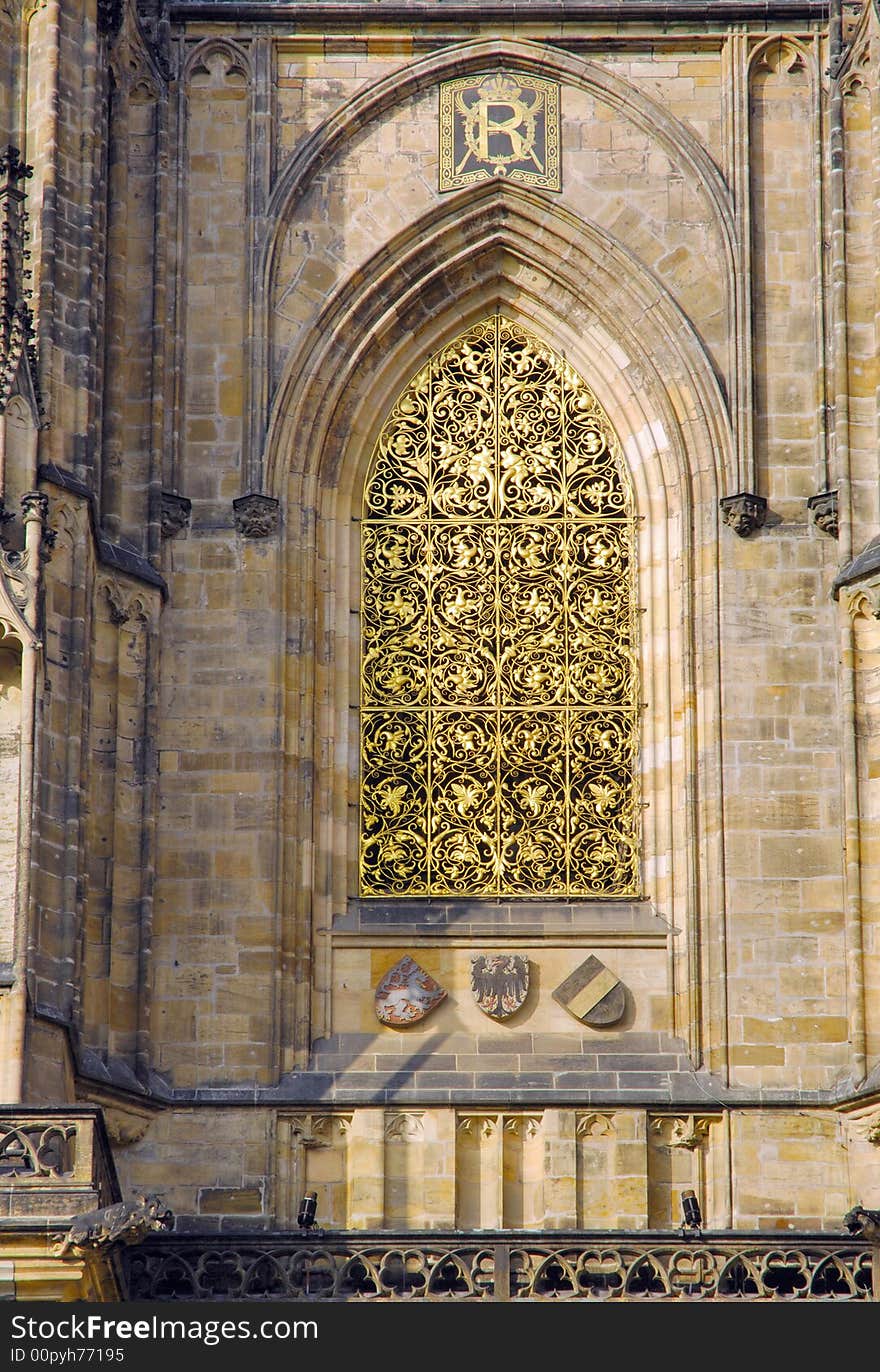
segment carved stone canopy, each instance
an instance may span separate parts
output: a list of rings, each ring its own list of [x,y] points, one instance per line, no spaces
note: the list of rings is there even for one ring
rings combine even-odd
[[[268,537],[277,532],[280,521],[280,504],[276,498],[258,493],[251,493],[233,500],[234,517],[236,530],[245,537],[254,538]]]
[[[765,498],[749,492],[741,492],[735,495],[724,497],[719,501],[724,523],[731,527],[738,536],[746,537],[764,525],[767,511],[767,502]]]
[[[837,600],[841,589],[873,588],[880,573],[880,535],[876,535],[868,543],[854,558],[839,571],[832,584],[831,595]]]

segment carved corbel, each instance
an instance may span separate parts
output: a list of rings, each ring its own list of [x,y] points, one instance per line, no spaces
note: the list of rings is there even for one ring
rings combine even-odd
[[[161,496],[161,534],[163,538],[170,538],[187,528],[190,522],[192,505],[190,500],[175,493],[162,491]]]
[[[109,1139],[115,1147],[127,1147],[142,1141],[153,1119],[153,1113],[141,1113],[125,1107],[104,1107],[104,1119]]]
[[[600,1112],[589,1112],[576,1115],[576,1137],[607,1137],[615,1132],[614,1119],[613,1114]]]
[[[733,529],[738,536],[745,538],[765,524],[767,510],[767,502],[765,498],[749,492],[742,492],[723,498],[719,501],[723,522]]]
[[[499,1115],[467,1114],[459,1117],[457,1124],[459,1132],[482,1138],[490,1138],[497,1133],[499,1122]]]
[[[294,1142],[299,1144],[304,1148],[322,1148],[332,1146],[334,1133],[341,1139],[345,1138],[349,1132],[352,1119],[352,1113],[336,1113],[330,1114],[308,1114],[292,1117],[289,1121],[290,1132]]]
[[[685,1116],[661,1117],[653,1119],[650,1126],[651,1131],[660,1135],[664,1146],[670,1149],[684,1149],[692,1151],[702,1144],[708,1136],[709,1129],[714,1120],[710,1117],[689,1114]]]
[[[273,497],[257,493],[251,493],[233,500],[234,521],[236,530],[246,538],[266,538],[276,533],[280,523],[280,502]]]
[[[806,503],[815,524],[820,531],[836,539],[838,535],[838,490],[826,490],[809,497]]]
[[[880,1108],[853,1122],[852,1128],[855,1135],[862,1140],[876,1147],[880,1147]]]
[[[540,1113],[533,1115],[513,1115],[504,1117],[504,1132],[516,1137],[520,1136],[525,1139],[530,1139],[535,1137],[539,1131],[543,1117]]]
[[[410,1141],[424,1137],[423,1111],[417,1112],[402,1112],[385,1118],[384,1133],[385,1139],[391,1141]]]

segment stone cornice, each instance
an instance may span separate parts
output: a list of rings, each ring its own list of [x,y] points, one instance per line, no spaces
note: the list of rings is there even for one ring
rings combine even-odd
[[[773,22],[786,25],[828,21],[828,0],[710,0],[701,5],[689,0],[668,0],[662,4],[649,0],[543,0],[535,0],[515,13],[507,0],[446,0],[446,4],[425,0],[380,0],[379,4],[355,0],[294,0],[275,4],[262,0],[174,0],[169,7],[170,22],[278,23],[283,24],[353,22],[448,25],[485,19],[535,23],[548,21],[556,25],[562,21],[644,25],[647,21],[661,31],[671,24],[699,22],[700,26],[757,23],[762,29]]]

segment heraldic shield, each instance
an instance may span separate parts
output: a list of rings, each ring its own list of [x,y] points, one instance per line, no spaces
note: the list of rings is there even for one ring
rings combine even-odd
[[[527,956],[519,954],[501,954],[481,955],[471,957],[471,981],[473,993],[480,1009],[494,1019],[505,1019],[521,1008],[527,996],[529,983],[529,961]]]
[[[403,957],[382,977],[375,991],[375,1008],[377,1016],[382,1023],[397,1026],[413,1023],[422,1019],[446,997],[447,991],[408,955]]]
[[[604,1027],[615,1023],[621,1019],[626,1009],[627,999],[626,990],[615,974],[608,969],[599,959],[592,955],[551,993],[554,1000],[583,1023],[596,1028]]]

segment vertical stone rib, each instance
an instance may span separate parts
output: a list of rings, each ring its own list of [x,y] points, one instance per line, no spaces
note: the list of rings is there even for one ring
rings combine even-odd
[[[727,135],[729,166],[728,175],[733,197],[736,228],[734,377],[732,418],[734,424],[739,490],[755,491],[753,419],[753,314],[751,258],[751,197],[749,107],[748,42],[746,30],[732,27],[723,53],[728,64],[730,88]]]
[[[845,133],[843,96],[839,76],[842,59],[841,0],[834,0],[831,9],[829,36],[831,82],[829,120],[831,235],[831,331],[833,386],[833,412],[832,433],[836,485],[838,489],[839,556],[843,565],[851,559],[853,519],[849,424],[849,377],[846,244]],[[853,621],[843,601],[838,612],[840,625],[843,780],[843,814],[847,996],[850,1019],[854,1081],[861,1082],[867,1070],[862,933],[861,834],[859,782],[859,746],[857,734],[856,641]]]

